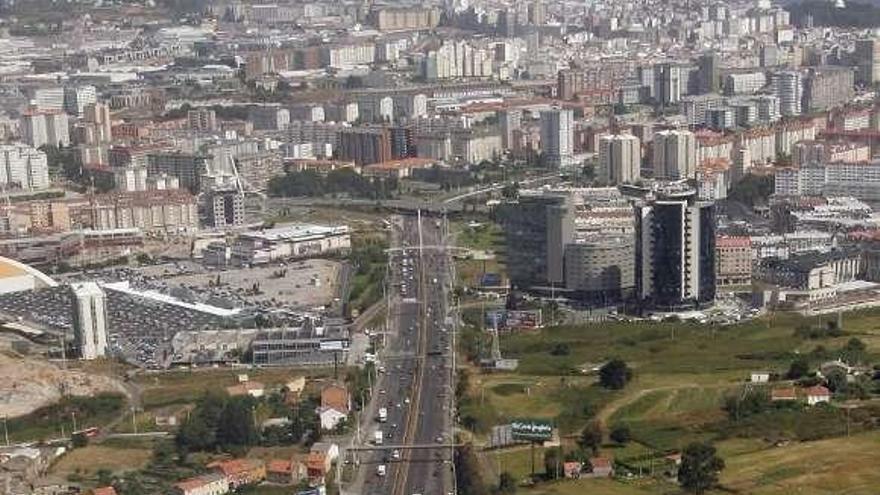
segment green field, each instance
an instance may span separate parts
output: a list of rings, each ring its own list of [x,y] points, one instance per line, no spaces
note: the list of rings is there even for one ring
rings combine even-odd
[[[778,314],[725,328],[681,322],[622,322],[549,328],[541,331],[501,337],[502,354],[521,361],[516,373],[472,376],[472,393],[497,419],[527,416],[554,420],[562,429],[564,450],[572,451],[577,431],[590,420],[598,420],[607,431],[616,426],[629,426],[634,441],[621,447],[606,442],[601,452],[631,466],[649,471],[650,457],[671,450],[680,450],[693,441],[712,441],[729,465],[722,477],[724,488],[739,493],[876,493],[880,471],[875,469],[880,457],[880,432],[870,430],[871,418],[878,416],[876,408],[866,401],[852,413],[851,438],[846,440],[847,419],[844,411],[836,407],[790,408],[771,407],[763,412],[734,420],[722,408],[726,397],[737,392],[753,370],[765,370],[783,374],[796,357],[805,355],[813,367],[836,356],[850,338],[856,337],[867,344],[866,363],[880,361],[880,310],[865,310],[843,315],[843,336],[810,339],[794,332],[799,326],[823,327],[837,315],[807,318],[794,314]],[[521,492],[538,495],[588,493],[629,494],[682,493],[673,483],[646,479],[635,483],[605,480],[582,480],[538,484]],[[622,391],[606,391],[597,386],[591,368],[617,356],[633,367],[634,379]],[[481,459],[491,477],[507,470],[521,479],[530,471],[528,449],[503,452],[484,452]],[[846,483],[835,483],[835,470]],[[537,472],[544,471],[540,457]],[[772,446],[782,440],[782,447]]]

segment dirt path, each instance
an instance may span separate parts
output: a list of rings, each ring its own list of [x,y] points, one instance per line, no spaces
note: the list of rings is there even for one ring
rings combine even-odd
[[[608,429],[607,424],[614,414],[622,408],[631,404],[651,393],[661,391],[671,391],[692,388],[699,388],[704,386],[694,383],[685,383],[680,384],[652,387],[635,390],[606,404],[597,414],[595,418],[605,432]]]

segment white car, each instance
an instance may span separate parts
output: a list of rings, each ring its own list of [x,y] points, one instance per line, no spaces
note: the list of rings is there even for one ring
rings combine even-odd
[[[377,466],[377,470],[376,472],[378,477],[384,477],[386,474],[386,470],[387,472],[386,466],[383,464]]]

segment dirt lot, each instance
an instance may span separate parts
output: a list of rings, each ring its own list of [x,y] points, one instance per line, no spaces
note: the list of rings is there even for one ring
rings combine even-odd
[[[16,417],[27,414],[41,407],[55,403],[61,398],[62,391],[74,396],[91,396],[101,392],[113,392],[124,393],[124,389],[120,383],[108,377],[91,374],[76,370],[63,370],[51,363],[34,359],[14,357],[0,353],[0,374],[3,378],[0,382],[0,416]]]

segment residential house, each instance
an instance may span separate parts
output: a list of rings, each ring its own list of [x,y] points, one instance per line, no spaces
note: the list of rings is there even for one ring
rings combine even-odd
[[[266,478],[268,482],[279,484],[295,484],[306,478],[307,474],[307,470],[305,464],[292,459],[287,460],[279,459],[273,459],[268,462],[266,468]]]
[[[613,476],[613,466],[610,459],[603,457],[594,457],[589,459],[589,463],[591,467],[591,472],[593,477],[609,477]]]
[[[347,415],[350,411],[351,407],[351,401],[350,394],[344,386],[338,385],[330,385],[321,390],[321,407],[330,407]]]
[[[337,460],[339,456],[339,447],[336,443],[330,442],[317,442],[310,447],[310,452],[314,452],[324,454],[327,458],[328,466]]]
[[[226,478],[219,474],[211,473],[180,481],[173,486],[173,492],[177,495],[224,495],[230,492],[230,487]]]
[[[325,478],[331,467],[329,459],[325,454],[318,452],[310,452],[307,457],[306,462],[307,473],[308,479],[311,484],[323,484]]]
[[[750,375],[750,382],[755,383],[766,383],[770,381],[770,377],[771,373],[766,371],[753,371]]]
[[[230,489],[235,490],[240,487],[259,483],[265,480],[266,476],[266,470],[264,462],[258,459],[241,458],[211,462],[207,467],[216,473],[222,475],[227,479]]]
[[[106,487],[102,487],[96,488],[91,491],[92,495],[117,495],[116,491],[111,485]]]
[[[317,410],[320,420],[321,428],[324,430],[334,430],[341,422],[347,418],[347,415],[332,407],[318,407]]]
[[[581,477],[581,473],[583,469],[583,464],[580,462],[572,461],[568,461],[563,464],[563,469],[565,478],[574,479],[578,479]]]
[[[265,387],[262,383],[253,381],[247,381],[227,387],[226,390],[229,396],[240,396],[249,395],[255,398],[259,398],[265,396]]]
[[[293,379],[289,381],[285,384],[285,388],[288,393],[298,396],[302,393],[305,387],[306,383],[306,379],[304,376],[300,376]]]
[[[831,393],[829,389],[821,385],[817,385],[805,389],[804,394],[807,404],[811,406],[821,403],[829,403],[831,398]]]
[[[785,388],[773,389],[771,392],[771,402],[790,401],[795,401],[798,399],[797,392],[796,388],[790,387],[792,388]]]

